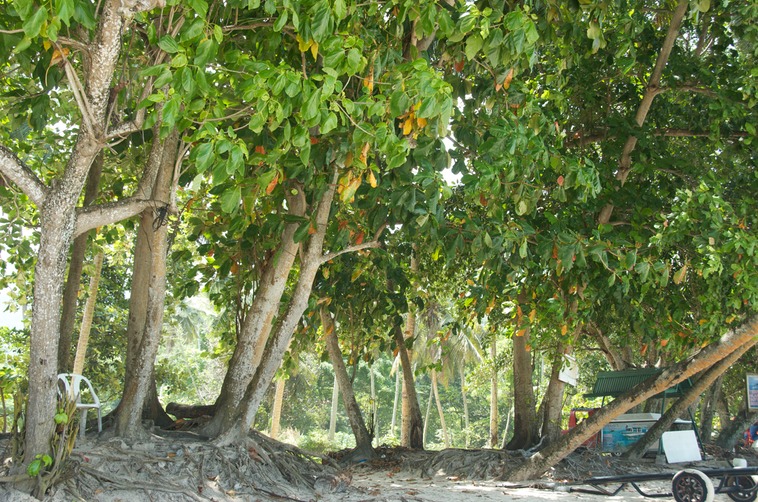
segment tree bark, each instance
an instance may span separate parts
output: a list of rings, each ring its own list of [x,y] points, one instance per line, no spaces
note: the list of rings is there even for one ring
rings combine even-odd
[[[661,373],[652,377],[619,397],[604,407],[552,444],[529,458],[522,464],[504,473],[502,478],[511,481],[521,481],[537,477],[564,458],[601,429],[605,425],[634,406],[676,384],[708,368],[748,343],[755,343],[755,339],[758,335],[758,317],[753,317],[744,323],[739,329],[728,332],[717,341],[702,349],[695,355],[667,368]]]
[[[401,369],[397,367],[396,371],[395,384],[395,390],[393,404],[393,411],[392,415],[390,431],[393,438],[396,437],[397,414],[401,391]]]
[[[465,447],[468,448],[470,447],[470,421],[466,389],[465,366],[463,363],[460,367],[461,390],[463,409],[464,417],[465,439]]]
[[[758,341],[758,337],[752,341],[747,343],[707,369],[686,393],[678,399],[646,433],[624,453],[625,457],[631,459],[640,459],[653,444],[658,441],[664,432],[668,430],[677,419],[684,414],[687,410],[708,387],[734,364]]]
[[[270,432],[270,437],[273,439],[278,439],[280,431],[283,402],[286,380],[285,378],[281,378],[276,381],[272,414],[272,422]]]
[[[427,401],[427,405],[424,417],[423,426],[422,438],[424,447],[426,447],[427,441],[427,437],[428,427],[431,415],[431,411],[433,398],[433,390],[430,385],[428,400]]]
[[[98,288],[103,262],[104,256],[101,251],[95,258],[94,269],[89,286],[89,295],[86,303],[80,330],[74,362],[73,369],[73,373],[83,375],[85,357],[89,341],[94,312],[97,301]]]
[[[498,408],[497,355],[496,334],[493,333],[490,349],[490,355],[492,366],[492,370],[490,378],[490,402],[489,437],[489,444],[490,448],[497,448],[499,444],[498,434],[499,425]]]
[[[401,444],[406,447],[418,449],[423,449],[423,424],[417,395],[415,386],[413,370],[400,325],[396,322],[393,328],[393,333],[395,342],[401,362],[403,377],[403,402],[407,404],[407,408],[403,413],[403,417],[401,435]]]
[[[124,389],[116,421],[116,434],[128,438],[136,438],[144,435],[141,420],[146,401],[152,404],[157,400],[157,391],[152,399],[148,399],[155,385],[154,376],[154,365],[159,345],[162,327],[166,289],[166,269],[168,249],[168,226],[156,210],[151,223],[146,227],[148,216],[143,214],[139,231],[147,234],[149,257],[146,263],[140,264],[149,269],[149,277],[147,281],[147,299],[144,322],[141,328],[137,325],[135,334],[139,334],[139,340],[134,358],[131,362],[135,364],[124,383]],[[177,160],[179,139],[178,132],[174,131],[162,142],[157,134],[153,141],[160,141],[162,153],[159,170],[152,193],[153,198],[166,204],[163,210],[167,211],[172,199],[172,188],[174,184],[174,173]]]
[[[535,398],[532,383],[533,370],[531,356],[531,351],[529,347],[529,329],[528,325],[521,336],[513,336],[513,372],[514,406],[514,434],[511,440],[505,447],[509,450],[526,449],[536,444],[537,434],[537,420],[535,406]]]
[[[706,399],[702,402],[701,422],[700,433],[701,437],[704,442],[709,442],[712,440],[713,432],[713,420],[717,403],[720,398],[723,381],[723,374],[717,378],[710,387]]]
[[[87,102],[85,126],[81,128],[63,175],[48,188],[14,157],[9,157],[5,148],[0,156],[0,170],[23,190],[38,207],[40,222],[40,238],[37,264],[35,270],[34,301],[30,342],[30,360],[28,371],[30,389],[26,413],[25,451],[23,461],[16,467],[23,472],[37,454],[51,454],[50,442],[55,424],[51,419],[56,409],[56,391],[62,295],[67,257],[76,227],[76,207],[92,163],[102,148],[101,136],[107,128],[107,106],[111,83],[119,57],[126,16],[133,15],[136,6],[126,6],[117,0],[110,0],[103,3],[96,38],[89,48],[92,63],[85,77],[84,96]],[[153,6],[140,6],[144,11]]]
[[[58,355],[58,372],[63,373],[71,372],[71,351],[73,334],[76,318],[79,291],[88,239],[91,232],[87,232],[76,237],[73,243],[66,282],[64,290]],[[86,182],[84,200],[84,207],[93,204],[97,197],[103,164],[103,155],[102,150],[91,166]]]
[[[559,379],[560,372],[565,361],[565,354],[570,352],[561,345],[553,361],[550,379],[543,401],[542,411],[543,411],[541,436],[545,440],[545,444],[554,441],[560,437],[562,429],[563,398],[566,384]]]
[[[285,288],[297,254],[298,245],[294,240],[294,235],[300,223],[295,222],[286,224],[278,249],[264,266],[252,304],[245,314],[236,345],[218,398],[215,404],[218,411],[203,431],[210,436],[215,436],[228,429],[241,411],[239,407],[245,392],[261,363],[266,345],[271,334]],[[306,209],[306,202],[301,189],[297,194],[287,198],[290,214],[294,216],[304,216]]]
[[[440,420],[442,430],[445,448],[450,448],[451,444],[448,430],[445,419],[444,412],[441,402],[438,389],[438,381],[436,370],[432,369],[431,377],[432,379],[432,387],[435,401]]]
[[[335,378],[338,383],[343,403],[356,443],[355,453],[363,459],[373,458],[375,454],[372,445],[372,438],[366,426],[359,406],[356,400],[351,382],[344,363],[334,323],[324,304],[320,306],[320,314],[326,345],[335,373]]]
[[[328,434],[328,442],[333,443],[335,439],[337,419],[338,410],[339,392],[339,385],[337,380],[336,371],[335,373],[332,392],[330,418]]]

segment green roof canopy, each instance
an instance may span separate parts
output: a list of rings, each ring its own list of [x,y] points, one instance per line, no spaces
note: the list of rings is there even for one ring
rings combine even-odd
[[[584,397],[592,398],[597,397],[616,397],[622,394],[651,377],[659,374],[664,370],[661,368],[639,368],[619,371],[600,371],[591,393],[584,394]],[[692,387],[692,383],[689,378],[653,397],[658,398],[679,397]]]

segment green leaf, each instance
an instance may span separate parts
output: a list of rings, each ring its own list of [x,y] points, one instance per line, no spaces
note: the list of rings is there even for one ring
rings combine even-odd
[[[288,19],[288,11],[286,10],[285,9],[274,24],[273,28],[275,32],[280,32],[285,25]]]
[[[410,105],[410,100],[404,91],[398,90],[393,92],[390,98],[390,111],[393,117],[397,117],[405,113],[408,109]]]
[[[36,37],[40,32],[43,24],[48,18],[48,14],[46,9],[43,7],[37,9],[34,13],[23,25],[23,30],[26,36],[32,38]]]
[[[230,214],[237,210],[238,207],[241,200],[241,191],[238,185],[234,187],[225,191],[221,197],[221,207],[224,212]]]
[[[188,0],[188,5],[197,13],[200,18],[205,18],[207,14],[208,8],[208,3],[204,0]]]
[[[214,151],[212,143],[203,143],[194,149],[195,156],[195,160],[197,167],[198,171],[202,173],[209,167],[214,159]]]
[[[38,458],[32,461],[27,468],[27,474],[31,477],[36,477],[40,472],[42,465],[42,460]]]
[[[69,27],[71,18],[74,14],[75,10],[74,0],[56,0],[55,5],[55,10],[56,14],[60,19],[62,23]]]
[[[34,4],[33,0],[13,0],[13,4],[19,17],[23,20],[27,19],[31,15]]]
[[[170,54],[174,54],[182,50],[181,48],[174,38],[168,35],[164,35],[159,41],[158,44],[161,49]]]
[[[475,34],[467,39],[465,51],[466,56],[468,60],[473,60],[483,45],[483,40],[480,34]]]
[[[337,20],[341,20],[345,18],[347,14],[347,9],[346,5],[345,0],[335,0],[334,2],[333,11],[335,16]]]
[[[293,236],[294,243],[299,243],[303,241],[308,235],[311,223],[310,221],[306,221],[298,227]]]
[[[324,0],[322,0],[312,8],[311,28],[312,36],[315,41],[321,43],[326,37],[330,31],[331,14],[328,3]]]
[[[56,424],[63,424],[68,423],[68,416],[66,413],[60,412],[62,413],[58,413],[54,416],[54,420]]]
[[[203,66],[207,64],[215,55],[217,50],[217,46],[215,41],[211,39],[204,39],[198,44],[195,55],[194,63],[199,66]]]
[[[324,122],[321,126],[320,131],[321,134],[326,134],[336,128],[338,124],[338,120],[337,116],[334,112],[330,112],[327,116],[326,120]]]
[[[320,101],[321,93],[320,88],[311,94],[311,95],[306,101],[303,106],[302,115],[305,120],[308,121],[315,118],[319,115],[320,109]]]

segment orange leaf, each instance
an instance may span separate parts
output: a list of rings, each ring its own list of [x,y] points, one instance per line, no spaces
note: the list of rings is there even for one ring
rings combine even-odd
[[[426,118],[417,118],[416,121],[418,127],[421,128],[422,128],[426,126],[428,122]]]
[[[462,72],[463,69],[465,64],[465,60],[463,57],[462,59],[456,62],[455,61],[454,67],[455,71],[460,72]]]
[[[262,145],[259,145],[255,147],[255,152],[262,155],[265,155],[266,152],[265,149]]]
[[[644,355],[646,354],[648,347],[648,345],[644,343],[641,349],[641,355],[645,356]]]
[[[310,225],[308,230],[308,234],[311,235],[315,234],[317,231],[317,229],[312,225]]]
[[[311,145],[315,145],[319,143],[319,139],[313,136],[310,136],[310,141]]]
[[[363,243],[365,235],[364,232],[359,232],[356,237],[355,242],[356,245],[359,245]]]
[[[526,333],[526,329],[521,329],[516,332],[516,336],[519,337],[524,336]]]
[[[403,135],[407,135],[411,134],[413,126],[413,117],[411,116],[404,121],[403,126]]]
[[[514,69],[510,68],[503,82],[502,87],[507,90],[509,87],[513,78],[514,74]]]
[[[669,341],[667,339],[663,339],[659,341],[661,342],[660,343],[661,347],[666,347]]]
[[[365,164],[367,160],[367,156],[370,148],[370,143],[366,142],[363,147],[361,152],[360,159],[364,164]]]
[[[557,180],[557,184],[562,187],[564,183],[564,178],[561,174],[561,176],[559,176]]]
[[[277,173],[268,185],[266,189],[266,194],[271,194],[275,188],[278,183],[279,179],[279,174]]]
[[[488,204],[488,202],[484,194],[485,193],[480,193],[480,203],[481,205],[486,207]]]
[[[374,68],[372,66],[367,77],[364,81],[363,84],[367,89],[369,94],[372,94],[374,86]]]
[[[564,336],[565,336],[568,331],[568,328],[566,324],[563,324],[561,327],[561,335]]]

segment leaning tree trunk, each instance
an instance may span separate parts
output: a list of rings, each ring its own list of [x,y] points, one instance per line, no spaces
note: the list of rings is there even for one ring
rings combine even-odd
[[[356,400],[352,384],[344,363],[334,323],[329,312],[326,310],[326,306],[322,304],[320,308],[320,314],[326,345],[335,373],[335,378],[338,383],[344,407],[357,445],[352,456],[358,456],[362,459],[372,459],[375,455],[372,445],[373,440],[366,426],[359,406]]]
[[[322,253],[328,220],[337,182],[337,170],[335,169],[332,180],[317,206],[315,221],[315,232],[311,235],[305,250],[301,253],[300,272],[289,303],[270,340],[252,379],[248,385],[237,409],[220,432],[216,441],[219,445],[231,444],[246,436],[267,389],[281,363],[283,355],[289,345],[297,325],[306,309],[318,269],[323,263],[344,252],[366,249],[378,246],[378,233],[374,240],[347,248],[341,251],[324,255]],[[217,416],[224,411],[219,407]]]
[[[529,347],[529,327],[526,327],[521,335],[514,335],[513,340],[513,381],[514,403],[514,434],[511,440],[505,447],[509,450],[526,449],[537,443],[537,422],[534,391],[532,384],[533,370],[531,356],[531,351]]]
[[[520,481],[536,478],[576,449],[585,441],[600,431],[603,426],[643,401],[704,370],[738,350],[746,344],[755,344],[758,336],[758,317],[753,317],[736,330],[728,332],[716,341],[689,358],[668,368],[620,396],[585,420],[558,440],[527,459],[520,465],[504,473],[502,478],[511,481]]]
[[[423,423],[419,404],[415,386],[414,376],[409,354],[406,348],[402,330],[398,324],[394,324],[393,333],[395,342],[401,362],[403,380],[402,393],[403,399],[401,401],[407,405],[407,409],[403,409],[401,429],[401,444],[406,447],[418,449],[423,449]]]
[[[550,380],[543,401],[542,432],[541,436],[545,440],[547,444],[559,438],[561,434],[562,428],[563,399],[565,390],[565,383],[560,380],[559,376],[565,362],[565,355],[571,353],[571,347],[565,347],[561,343],[558,349],[558,353],[553,361]]]
[[[758,337],[752,341],[739,348],[706,370],[687,392],[677,400],[651,428],[635,443],[624,453],[625,458],[640,459],[646,452],[672,425],[697,399],[712,383],[720,377],[734,364],[754,345],[758,342]]]
[[[423,426],[422,438],[424,447],[426,447],[427,441],[427,436],[428,428],[431,416],[431,412],[433,396],[433,390],[430,385],[428,400],[427,401],[427,405],[424,417]]]
[[[94,270],[90,279],[89,290],[89,295],[86,303],[80,330],[74,362],[72,373],[83,375],[84,363],[87,349],[97,300],[98,289],[104,257],[103,253],[99,252],[95,257]]]
[[[295,222],[286,225],[282,233],[281,241],[276,251],[264,266],[253,301],[245,315],[220,393],[215,405],[216,412],[213,418],[204,428],[203,432],[210,436],[217,436],[223,431],[231,428],[236,418],[242,411],[239,407],[245,392],[261,362],[265,348],[271,333],[297,252],[298,246],[294,239],[294,234],[301,223]],[[287,200],[290,214],[299,217],[304,216],[306,209],[306,201],[301,189],[294,195],[290,195]]]
[[[124,437],[135,438],[144,434],[141,423],[142,415],[147,399],[155,385],[154,376],[154,365],[158,350],[162,328],[166,290],[166,271],[168,248],[168,227],[166,218],[173,199],[174,173],[177,160],[179,140],[178,133],[174,130],[163,142],[155,135],[154,140],[162,142],[160,167],[152,194],[152,198],[165,204],[161,209],[154,211],[153,219],[149,226],[145,226],[147,216],[143,214],[140,232],[148,232],[149,258],[145,266],[149,265],[149,276],[147,280],[147,299],[144,323],[141,330],[137,329],[140,334],[132,370],[124,385],[124,389],[116,421],[116,434]],[[157,391],[153,397],[150,402],[157,401]]]
[[[58,372],[65,373],[71,371],[71,348],[77,310],[79,289],[83,271],[83,267],[90,231],[77,236],[74,241],[69,262],[68,273],[64,290],[59,340],[58,359]],[[83,205],[88,206],[93,203],[97,197],[103,164],[103,152],[101,151],[91,166],[86,183]]]
[[[701,437],[704,442],[709,442],[712,440],[713,432],[713,421],[717,404],[720,398],[723,381],[723,375],[720,375],[713,383],[710,387],[705,400],[703,402],[703,408],[701,414]]]

